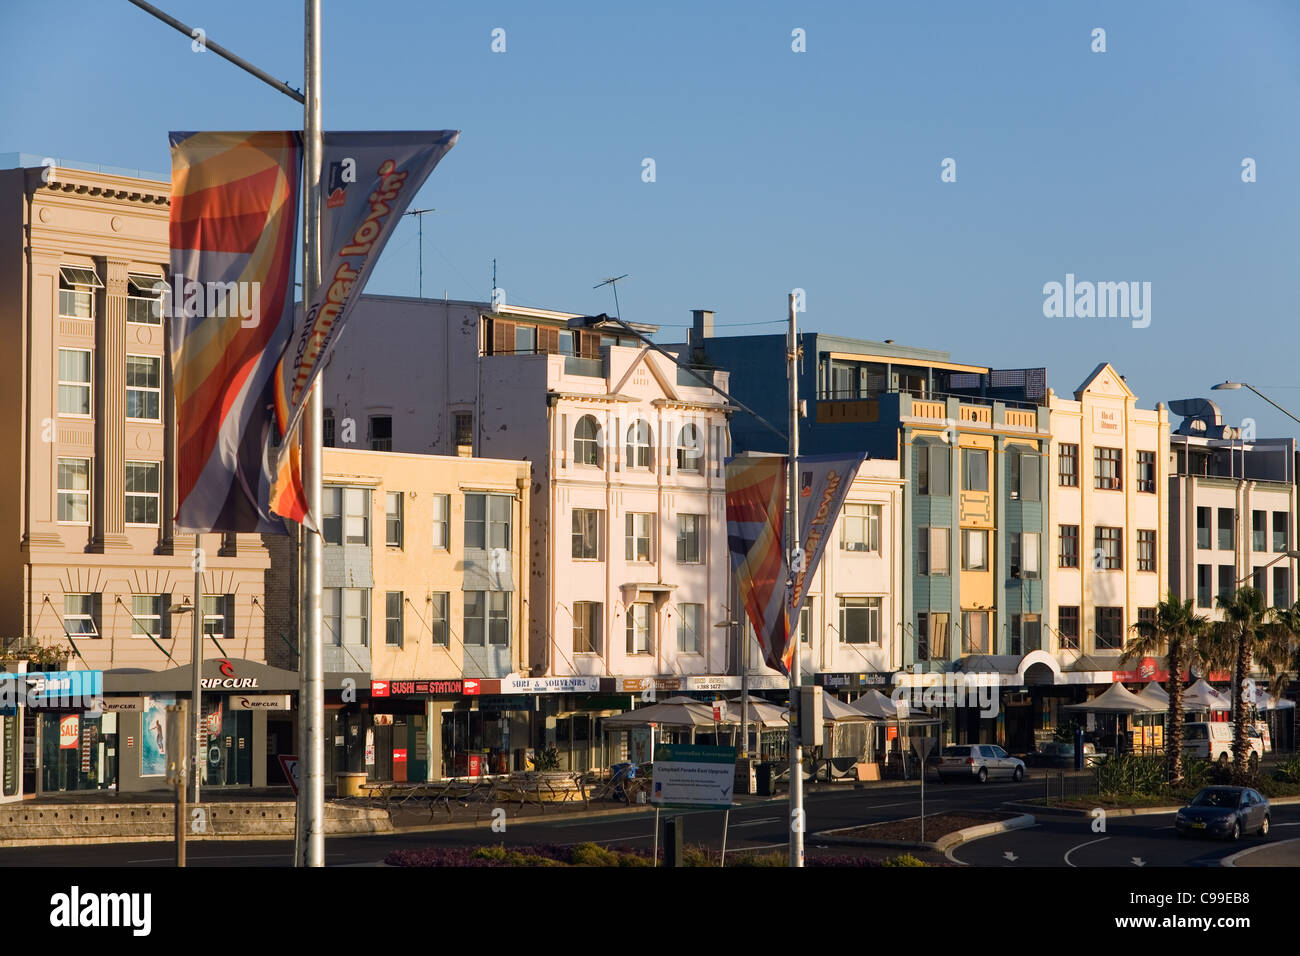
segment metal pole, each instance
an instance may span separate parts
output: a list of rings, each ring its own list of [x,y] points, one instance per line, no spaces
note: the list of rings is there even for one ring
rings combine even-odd
[[[802,751],[799,712],[800,650],[799,620],[796,615],[790,620],[789,637],[792,647],[792,657],[789,672],[789,745],[791,829],[789,844],[789,866],[798,867],[804,866],[804,814],[802,786]],[[796,301],[794,293],[788,295],[789,328],[787,348],[787,366],[789,390],[788,465],[788,498],[786,523],[787,553],[790,577],[786,589],[787,614],[795,578],[794,557],[799,545],[798,462],[798,346]]]
[[[729,821],[729,816],[730,810],[729,808],[724,811],[724,828],[722,842],[720,864],[720,868],[725,867],[725,858]]]
[[[737,624],[743,646],[742,659],[742,680],[741,757],[748,759],[748,703],[749,691],[748,680],[749,658],[749,643],[744,631],[743,622],[737,622],[733,620],[733,624]],[[749,781],[747,777],[746,782],[746,792],[749,792]]]
[[[324,730],[321,547],[320,535],[303,531],[301,598],[299,709],[302,773],[299,808],[302,848],[295,862],[301,866],[324,866]],[[305,38],[304,183],[305,205],[304,232],[304,309],[312,301],[320,282],[320,174],[322,161],[320,0],[305,0]],[[303,480],[308,507],[312,516],[321,514],[322,378],[318,376],[301,421]]]
[[[192,676],[190,726],[190,740],[193,751],[190,761],[192,781],[191,790],[192,795],[191,804],[198,805],[200,801],[201,775],[205,753],[202,736],[202,708],[203,612],[202,550],[201,535],[195,534],[192,561],[194,571],[192,625]]]
[[[656,805],[655,812],[653,854],[652,859],[653,861],[652,866],[657,868],[658,854],[659,831],[660,813],[660,808]]]

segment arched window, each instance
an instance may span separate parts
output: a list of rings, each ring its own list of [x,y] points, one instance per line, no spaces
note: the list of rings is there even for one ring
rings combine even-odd
[[[576,425],[574,436],[574,460],[576,464],[600,466],[600,427],[595,418],[589,415],[581,418]]]
[[[631,468],[651,468],[652,454],[652,434],[649,424],[643,420],[638,420],[629,427],[627,434],[626,465]]]
[[[676,453],[676,464],[678,471],[694,473],[700,473],[703,454],[702,442],[699,429],[693,424],[685,424],[679,432]]]

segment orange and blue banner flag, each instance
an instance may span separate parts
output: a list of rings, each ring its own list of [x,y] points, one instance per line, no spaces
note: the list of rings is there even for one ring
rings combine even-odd
[[[171,273],[162,305],[171,322],[169,346],[176,404],[178,495],[176,529],[187,532],[288,532],[283,520],[269,509],[275,422],[273,415],[275,372],[293,329],[296,239],[301,188],[302,144],[299,132],[171,132],[172,184],[170,219]]]

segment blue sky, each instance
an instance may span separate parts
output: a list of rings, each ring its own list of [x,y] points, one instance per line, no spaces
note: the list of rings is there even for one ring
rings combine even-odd
[[[788,289],[806,289],[805,328],[946,349],[959,360],[1008,367],[1047,365],[1052,387],[1069,393],[1100,360],[1115,363],[1144,404],[1201,394],[1222,378],[1246,379],[1300,415],[1294,275],[1300,251],[1297,110],[1300,100],[1300,5],[1288,0],[1131,2],[697,3],[353,3],[324,3],[324,114],[327,128],[461,128],[463,136],[416,200],[439,211],[425,218],[425,294],[487,299],[494,256],[507,302],[584,312],[612,310],[609,289],[591,289],[604,276],[631,273],[619,288],[625,318],[664,324],[663,340],[681,337],[692,308],[712,308],[732,332],[776,331],[783,316]],[[36,5],[6,1],[0,7],[0,149],[166,171],[168,129],[297,128],[300,107],[121,0],[63,0],[58,35]],[[302,77],[301,2],[166,0],[159,5],[296,86]],[[1139,329],[1122,319],[1044,319],[1042,286],[1069,273],[1081,280],[1151,282],[1151,326]],[[372,292],[416,293],[416,226],[402,224],[368,286]],[[1230,423],[1255,417],[1260,436],[1297,433],[1294,423],[1246,392],[1215,393]],[[940,182],[940,162],[955,159],[957,182]],[[1242,158],[1256,160],[1257,182],[1241,182]],[[805,29],[807,53],[792,52],[792,29]],[[1091,52],[1095,27],[1106,29],[1106,53]],[[505,29],[506,52],[493,54],[491,32]],[[643,158],[655,159],[656,182],[642,182]]]

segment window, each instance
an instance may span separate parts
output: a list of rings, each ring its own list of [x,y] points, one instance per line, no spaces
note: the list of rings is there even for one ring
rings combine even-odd
[[[385,597],[386,612],[385,625],[385,645],[399,647],[403,646],[403,592],[397,591],[387,591]]]
[[[346,507],[343,523],[344,540],[345,544],[369,545],[368,529],[370,502],[370,490],[362,488],[345,488],[344,493],[344,500]]]
[[[600,450],[601,430],[595,418],[591,416],[584,416],[579,420],[575,429],[574,442],[574,462],[579,465],[600,466]]]
[[[1040,500],[1039,478],[1040,470],[1040,457],[1029,451],[1012,449],[1008,453],[1008,461],[1010,470],[1009,485],[1011,498],[1029,501]]]
[[[1138,609],[1138,623],[1149,625],[1154,627],[1156,623],[1156,607],[1142,607]]]
[[[625,518],[626,549],[624,558],[628,561],[652,561],[652,542],[651,531],[653,515],[646,513],[627,513]]]
[[[433,512],[432,545],[435,550],[448,550],[450,546],[449,529],[450,505],[450,496],[446,494],[434,494],[432,500]]]
[[[160,478],[160,462],[125,461],[125,523],[129,525],[157,526],[159,522]]]
[[[574,602],[573,629],[574,653],[600,654],[601,628],[603,606],[600,602]]]
[[[342,521],[341,514],[342,488],[331,486],[322,487],[322,534],[326,544],[342,544],[341,535]]]
[[[366,589],[347,588],[342,590],[342,636],[345,644],[368,646],[370,590]]]
[[[601,511],[592,509],[574,509],[572,516],[572,558],[578,560],[600,560],[600,525]]]
[[[1277,553],[1285,552],[1288,548],[1288,513],[1283,511],[1275,511],[1272,518],[1273,536],[1273,551]]]
[[[989,654],[989,613],[982,611],[962,611],[963,654]]]
[[[1039,577],[1040,567],[1039,554],[1040,534],[1036,532],[1024,532],[1010,534],[1010,577],[1034,579]]]
[[[878,597],[843,597],[840,601],[840,642],[848,644],[864,644],[879,645],[881,641],[881,619],[882,599]]]
[[[1289,568],[1284,566],[1273,568],[1273,597],[1272,606],[1278,608],[1287,608],[1291,607],[1289,583]]]
[[[71,458],[59,458],[57,468],[57,509],[59,523],[89,524],[90,482],[91,459]]]
[[[64,594],[64,603],[63,626],[68,634],[77,637],[99,637],[97,622],[97,607],[99,594]]]
[[[1123,642],[1123,607],[1097,607],[1095,613],[1096,650],[1118,650],[1122,648]]]
[[[629,427],[627,433],[626,464],[628,468],[651,468],[652,440],[652,434],[649,424],[643,420],[638,420]]]
[[[1011,644],[1010,653],[1018,655],[1041,649],[1041,620],[1038,614],[1016,614],[1011,616],[1010,633]]]
[[[325,447],[336,447],[336,422],[334,413],[332,409],[324,409],[322,413],[322,445]]]
[[[1094,487],[1098,489],[1117,490],[1122,489],[1122,449],[1102,447],[1095,447],[1094,452]]]
[[[504,646],[509,644],[509,604],[510,592],[496,591],[465,591],[464,596],[464,644],[483,647],[485,638],[490,645]]]
[[[947,660],[948,613],[924,612],[917,616],[917,660]]]
[[[132,621],[132,638],[163,637],[163,627],[165,620],[166,595],[133,595],[131,607]]]
[[[704,515],[690,514],[680,514],[678,520],[677,559],[679,563],[695,564],[701,562],[701,540]]]
[[[1265,567],[1258,566],[1253,569],[1252,582],[1251,586],[1258,590],[1262,595],[1267,593],[1267,571]]]
[[[536,326],[515,325],[515,354],[532,354],[536,352],[537,338],[537,330]]]
[[[917,475],[916,486],[918,495],[927,496],[946,496],[950,494],[949,481],[949,453],[947,445],[929,442],[922,442],[917,445]]]
[[[1212,591],[1212,566],[1200,563],[1197,567],[1197,606],[1201,608],[1209,608],[1213,606]]]
[[[840,550],[859,552],[880,552],[881,548],[880,538],[881,506],[864,504],[845,504],[840,522]]]
[[[703,605],[699,604],[679,604],[678,637],[678,652],[686,654],[697,654],[701,653],[700,638],[700,633]]]
[[[988,570],[987,551],[988,531],[981,529],[962,529],[963,548],[962,553],[962,570]]]
[[[1210,527],[1211,519],[1211,509],[1207,507],[1196,507],[1196,525],[1197,549],[1208,549],[1212,548]]]
[[[212,637],[218,642],[224,639],[233,628],[228,627],[228,611],[233,599],[233,595],[205,595],[202,600],[203,610],[203,629],[205,637]]]
[[[950,529],[946,528],[922,527],[917,529],[918,574],[941,575],[949,574]]]
[[[460,446],[473,446],[473,412],[455,412],[453,418],[453,424],[455,436],[455,445]]]
[[[577,356],[576,339],[575,333],[571,330],[560,330],[558,334],[558,348],[559,354],[569,356]]]
[[[1079,568],[1079,525],[1059,525],[1059,549],[1058,566],[1062,568]]]
[[[988,451],[984,449],[975,449],[967,448],[962,450],[962,489],[969,491],[988,491]]]
[[[1234,510],[1229,508],[1218,508],[1217,513],[1217,549],[1230,551],[1234,550],[1234,536],[1235,514]]]
[[[1064,443],[1060,445],[1059,458],[1059,484],[1063,487],[1078,487],[1079,481],[1079,445],[1070,443]]]
[[[1267,518],[1267,512],[1255,509],[1252,513],[1252,550],[1258,552],[1268,551],[1268,547],[1266,526]]]
[[[1157,571],[1156,560],[1156,531],[1139,529],[1137,533],[1137,571],[1142,572],[1153,572]]]
[[[72,349],[59,349],[58,410],[60,415],[90,416],[91,412],[91,354],[90,350]]]
[[[126,417],[130,419],[156,421],[161,421],[161,358],[154,356],[139,356],[127,355],[126,360]]]
[[[403,523],[404,495],[400,492],[386,492],[385,498],[386,502],[385,520],[386,524],[386,545],[390,547],[403,548]]]
[[[1137,451],[1137,491],[1141,493],[1156,493],[1156,475],[1155,452],[1149,451]]]
[[[392,415],[369,416],[368,431],[368,438],[371,450],[392,451]]]
[[[1122,529],[1111,527],[1098,526],[1095,530],[1095,570],[1121,570],[1123,566],[1123,554]]]
[[[95,270],[83,267],[60,267],[59,296],[59,316],[64,317],[90,319],[94,317],[94,289],[104,287]]]
[[[164,279],[158,275],[128,274],[127,321],[131,323],[153,325],[162,325],[162,300]]]
[[[511,527],[512,495],[471,493],[465,495],[465,548],[470,549],[509,549],[511,545]]]
[[[798,632],[801,644],[810,644],[813,631],[812,618],[812,610],[810,604],[806,604],[800,611],[798,625]]]
[[[449,646],[449,594],[445,592],[433,592],[431,596],[431,633],[432,643],[436,645]]]
[[[1076,606],[1060,606],[1058,610],[1058,633],[1061,650],[1079,650],[1080,607]]]
[[[699,430],[694,424],[686,424],[679,433],[676,457],[677,469],[683,472],[700,473],[703,451]]]
[[[1235,593],[1235,567],[1231,565],[1219,565],[1218,570],[1218,580],[1217,597],[1225,601],[1231,601]]]
[[[325,644],[331,646],[340,646],[342,642],[342,619],[341,615],[342,601],[342,589],[336,588],[322,588],[322,639]]]
[[[626,616],[626,653],[631,654],[650,654],[652,641],[651,626],[651,605],[647,603],[634,603],[629,606]]]

